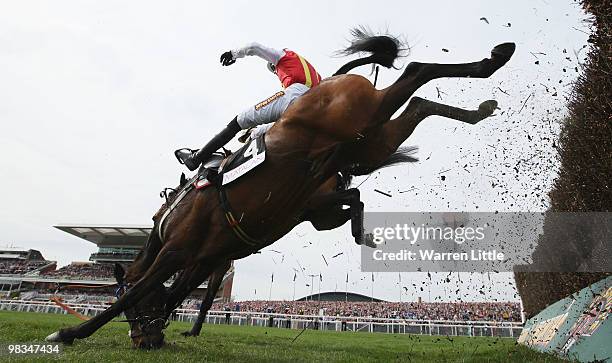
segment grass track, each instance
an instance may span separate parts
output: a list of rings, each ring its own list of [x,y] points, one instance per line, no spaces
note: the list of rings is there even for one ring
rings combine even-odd
[[[127,323],[110,323],[88,339],[74,341],[74,345],[65,347],[61,355],[56,355],[51,359],[79,362],[127,362],[131,361],[146,362],[216,361],[225,362],[380,362],[561,362],[558,358],[534,352],[522,346],[516,345],[514,340],[493,338],[439,337],[369,333],[328,332],[307,330],[294,344],[290,342],[300,331],[272,328],[205,325],[201,337],[187,338],[180,336],[181,331],[187,330],[190,324],[173,322],[166,331],[167,346],[157,351],[139,351],[131,349],[127,331]],[[0,310],[0,344],[32,342],[40,344],[45,336],[62,327],[78,324],[78,320],[72,316],[49,314],[8,312]],[[24,358],[6,356],[0,356],[0,361],[49,361],[49,356],[32,356]]]

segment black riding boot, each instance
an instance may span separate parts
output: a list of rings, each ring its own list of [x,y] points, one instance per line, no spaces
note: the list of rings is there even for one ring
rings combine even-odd
[[[189,170],[193,171],[198,168],[200,164],[210,158],[212,154],[230,141],[241,129],[237,122],[236,116],[226,127],[203,147],[199,150],[190,154],[180,153],[183,149],[175,151],[175,154],[179,161],[185,164]]]

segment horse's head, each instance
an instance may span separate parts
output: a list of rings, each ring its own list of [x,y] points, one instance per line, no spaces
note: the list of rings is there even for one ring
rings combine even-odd
[[[167,315],[165,309],[167,298],[167,293],[163,283],[150,290],[148,294],[137,302],[134,306],[124,311],[126,319],[130,326],[129,336],[132,340],[132,344],[134,348],[147,349],[156,349],[161,347],[164,343],[164,336],[163,331],[167,326]],[[119,288],[117,292],[118,297],[128,292],[132,284],[137,281],[131,281],[130,275],[126,276],[126,272],[121,265],[115,264],[115,277],[118,283]]]

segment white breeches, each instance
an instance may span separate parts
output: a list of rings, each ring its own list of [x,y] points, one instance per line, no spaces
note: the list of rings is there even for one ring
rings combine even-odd
[[[238,115],[237,121],[242,129],[248,129],[259,125],[270,124],[263,132],[267,131],[273,122],[277,121],[281,115],[289,106],[294,100],[298,98],[311,88],[299,83],[294,83],[282,91],[280,91],[263,101],[249,108]]]

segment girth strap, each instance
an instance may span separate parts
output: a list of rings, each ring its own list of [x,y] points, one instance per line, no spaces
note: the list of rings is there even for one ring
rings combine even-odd
[[[218,186],[219,193],[221,205],[224,211],[224,213],[229,225],[237,237],[246,244],[253,247],[258,248],[264,244],[262,242],[250,237],[240,226],[240,219],[236,219],[235,215],[233,213],[226,194],[225,190],[222,186]]]

